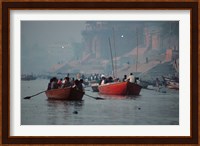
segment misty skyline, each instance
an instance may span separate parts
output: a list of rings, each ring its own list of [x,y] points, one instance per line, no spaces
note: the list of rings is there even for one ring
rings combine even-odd
[[[22,74],[38,73],[56,71],[66,72],[75,70],[85,72],[92,72],[91,65],[93,70],[111,73],[110,47],[117,52],[112,52],[118,57],[118,68],[123,68],[126,63],[136,64],[136,48],[138,48],[140,56],[138,60],[140,63],[144,63],[147,57],[152,60],[157,60],[164,61],[163,55],[164,55],[167,48],[178,50],[179,44],[179,21],[21,21],[21,68]],[[111,41],[111,45],[109,48],[108,37]]]

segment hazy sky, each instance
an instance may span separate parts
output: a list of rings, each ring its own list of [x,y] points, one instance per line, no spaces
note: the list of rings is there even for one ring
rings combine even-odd
[[[33,73],[42,71],[46,71],[52,64],[56,64],[59,61],[66,60],[68,59],[64,57],[69,57],[73,50],[69,47],[71,42],[81,42],[81,31],[84,30],[85,26],[85,22],[83,21],[22,21],[21,24],[21,65],[22,73],[29,73],[33,72]],[[67,52],[68,56],[65,56]],[[65,49],[68,48],[70,49]]]

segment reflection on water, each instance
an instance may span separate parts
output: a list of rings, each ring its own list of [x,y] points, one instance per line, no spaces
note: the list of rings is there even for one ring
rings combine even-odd
[[[50,108],[56,108],[54,109],[59,108],[66,108],[70,106],[74,106],[75,108],[79,109],[83,106],[84,102],[83,100],[81,101],[72,101],[58,100],[51,100],[47,99],[48,103],[47,101],[48,104],[46,105]]]
[[[142,96],[140,95],[109,95],[99,94],[100,97],[105,99],[118,100],[129,100],[127,99],[131,100],[135,100],[140,98]]]
[[[41,94],[37,96],[33,97],[29,100],[24,100],[23,97],[27,96],[32,95],[41,91],[45,88],[48,82],[47,80],[36,80],[34,81],[23,81],[21,91],[22,95],[21,100],[21,124],[24,125],[179,125],[179,92],[174,90],[169,90],[165,93],[157,92],[153,90],[148,90],[142,89],[139,96],[130,96],[132,95],[125,96],[105,95],[101,95],[97,92],[92,92],[92,89],[88,88],[86,90],[86,94],[95,97],[100,97],[106,100],[97,100],[88,96],[84,95],[83,101],[70,101],[52,100],[48,100],[45,94]]]
[[[73,116],[73,114],[78,114],[80,110],[81,111],[83,104],[84,106],[84,101],[73,101],[57,100],[48,100],[47,98],[48,116],[48,121],[50,121],[50,123],[48,124],[54,125],[59,121],[66,121],[67,119],[68,118]],[[62,124],[66,124],[68,123],[64,123]]]

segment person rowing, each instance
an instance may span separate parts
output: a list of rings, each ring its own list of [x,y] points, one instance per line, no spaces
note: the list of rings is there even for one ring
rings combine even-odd
[[[70,78],[69,77],[65,77],[64,79],[64,83],[62,84],[62,88],[71,87],[72,85],[71,81],[70,83]]]
[[[130,83],[135,83],[135,78],[133,74],[134,73],[130,73],[130,74],[126,80],[127,81],[132,82]]]

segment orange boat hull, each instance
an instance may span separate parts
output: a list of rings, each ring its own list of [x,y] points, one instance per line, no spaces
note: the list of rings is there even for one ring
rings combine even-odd
[[[61,100],[82,100],[82,98],[84,94],[84,92],[78,91],[76,89],[72,88],[63,88],[59,89],[54,89],[46,91],[45,93],[48,98],[48,99]]]
[[[142,87],[139,85],[133,83],[125,82],[115,82],[117,83],[113,83],[101,85],[98,87],[99,91],[101,94],[114,95],[139,95],[140,92]]]

